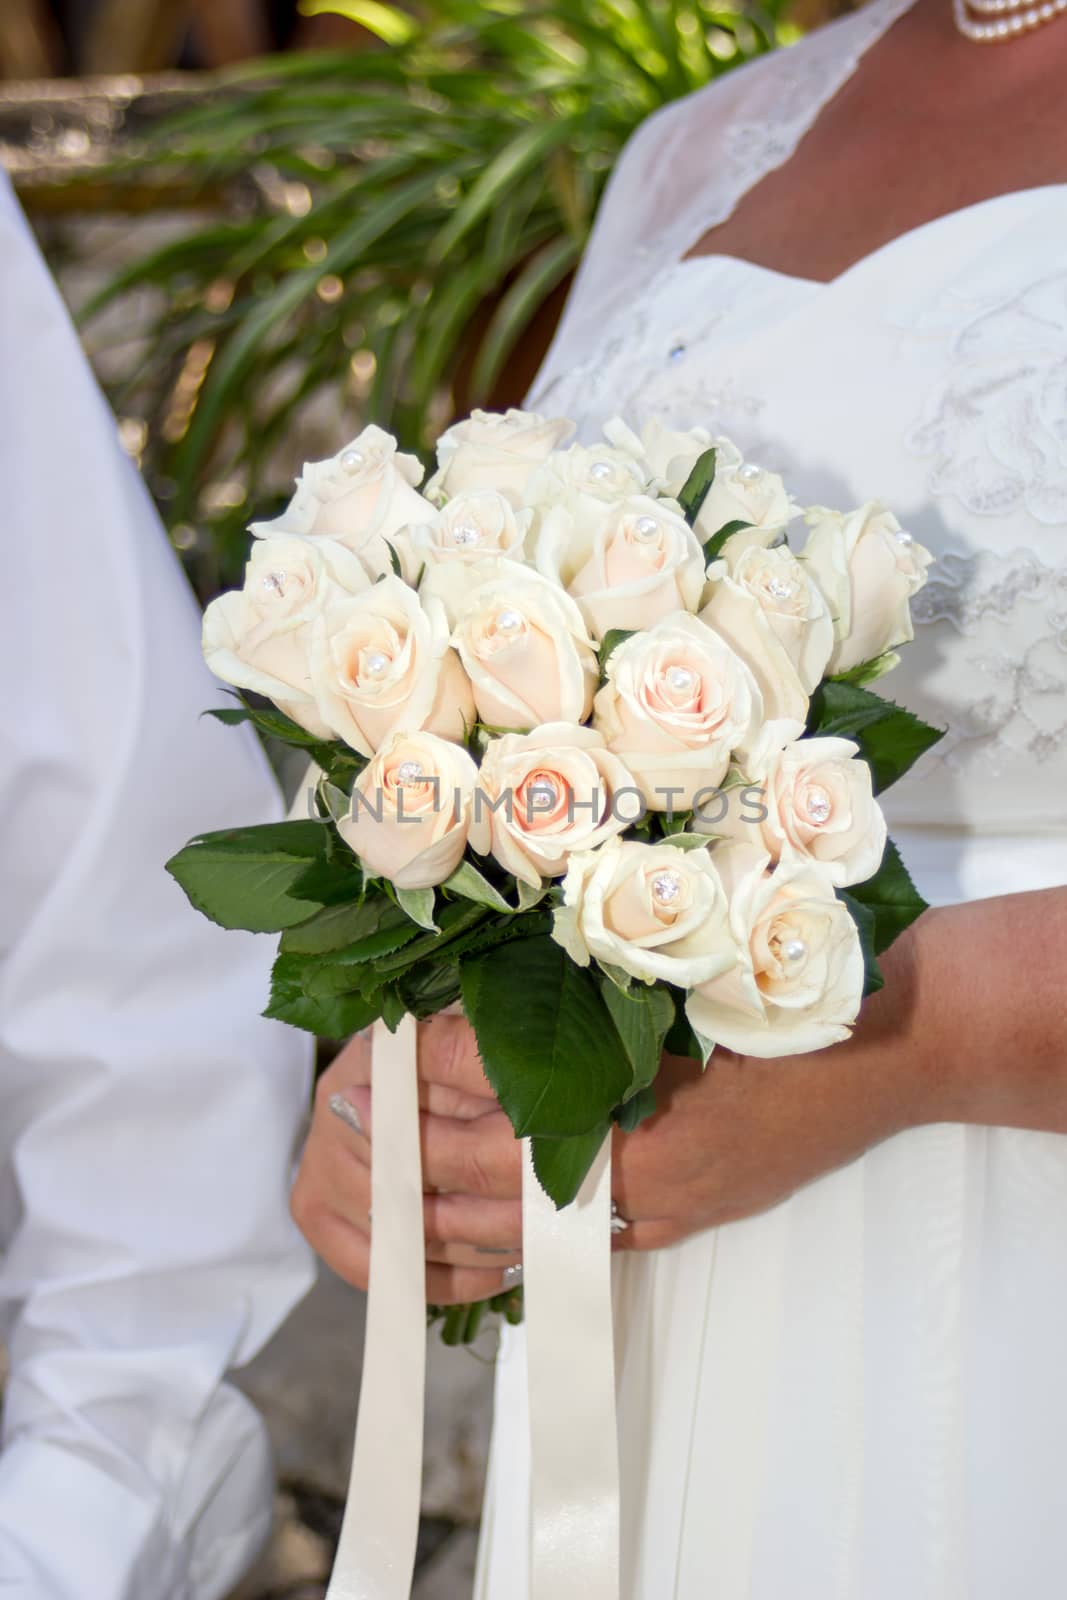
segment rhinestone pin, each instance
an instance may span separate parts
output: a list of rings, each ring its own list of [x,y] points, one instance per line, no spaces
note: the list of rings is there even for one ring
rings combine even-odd
[[[480,542],[481,536],[480,530],[472,524],[466,523],[459,525],[453,529],[452,536],[454,545],[464,547],[476,545]]]
[[[829,796],[825,790],[820,787],[815,787],[809,792],[806,802],[806,808],[808,816],[814,823],[823,823],[829,818],[832,808]]]
[[[767,591],[773,598],[783,600],[791,598],[796,593],[796,586],[794,582],[775,576],[770,579],[766,585]]]
[[[413,759],[408,759],[401,762],[396,769],[396,775],[400,782],[405,785],[416,783],[424,775],[424,769],[422,763]]]
[[[528,801],[532,808],[540,812],[545,812],[554,808],[558,801],[558,790],[555,784],[547,779],[534,780],[527,790]]]
[[[673,903],[681,893],[682,883],[681,877],[676,871],[668,869],[657,874],[652,881],[652,893],[655,900],[664,907]]]
[[[274,592],[280,597],[284,597],[286,576],[285,571],[272,571],[262,579],[262,587],[266,590]]]

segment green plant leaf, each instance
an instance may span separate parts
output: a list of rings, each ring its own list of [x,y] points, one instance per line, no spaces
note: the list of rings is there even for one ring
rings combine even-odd
[[[463,860],[441,887],[455,894],[498,911],[508,913],[514,909],[498,891],[471,862]]]
[[[345,902],[324,907],[309,919],[283,932],[279,949],[284,953],[311,955],[327,954],[352,944],[377,927],[380,914],[379,908],[372,899]]]
[[[657,1106],[655,1091],[651,1085],[638,1091],[613,1113],[613,1119],[624,1132],[631,1133],[655,1113]]]
[[[588,1133],[604,1123],[632,1086],[632,1067],[592,970],[577,967],[548,934],[509,942],[460,964],[464,1009],[475,1030],[485,1072],[517,1134],[562,1137]]]
[[[334,14],[343,16],[357,23],[389,45],[404,45],[414,37],[417,31],[417,24],[409,15],[378,0],[299,0],[298,9],[302,15],[310,17],[322,14]]]
[[[636,1093],[652,1084],[659,1070],[665,1039],[674,1022],[675,1004],[670,991],[657,984],[651,985],[637,984],[626,994],[609,980],[601,984],[602,996],[625,1048],[631,1066],[632,1080],[630,1091],[622,1098],[627,1101]]]
[[[440,931],[434,919],[435,896],[432,888],[400,889],[396,891],[398,903],[408,918],[425,930],[436,933]]]
[[[847,891],[849,900],[859,904],[872,914],[874,920],[872,946],[876,956],[888,949],[899,935],[927,909],[927,904],[915,886],[900,856],[898,847],[888,838],[878,873],[864,883],[850,886]]]
[[[356,992],[325,994],[312,992],[306,982],[306,969],[293,958],[282,956],[276,961],[273,974],[270,1003],[263,1014],[269,1018],[282,1021],[321,1037],[342,1040],[376,1020],[380,1009],[376,999],[369,999]]]
[[[605,672],[610,657],[616,648],[632,636],[636,630],[618,629],[611,629],[605,634],[598,651],[598,658],[601,675]]]
[[[610,1121],[606,1121],[585,1134],[568,1137],[534,1137],[531,1142],[531,1152],[534,1169],[542,1188],[558,1209],[564,1208],[575,1199],[611,1127]]]
[[[703,548],[706,565],[709,564],[719,557],[727,541],[735,534],[748,529],[754,525],[742,519],[736,519],[727,523],[706,541]]]
[[[693,527],[714,482],[717,459],[717,451],[715,447],[711,447],[698,458],[678,496],[678,502],[689,526]]]
[[[863,687],[874,682],[899,665],[901,659],[898,652],[888,651],[873,659],[859,664],[842,673],[833,675],[830,681],[836,683],[843,683]]]
[[[814,692],[809,706],[808,731],[812,734],[853,738],[872,770],[875,792],[879,793],[903,776],[917,760],[943,736],[942,731],[933,728],[908,711],[862,687],[831,679],[823,682]]]
[[[299,887],[310,866],[324,859],[326,830],[322,824],[310,820],[279,823],[209,833],[194,839],[166,863],[166,870],[176,879],[195,908],[222,927],[257,932],[277,932],[305,922],[320,909],[321,902],[304,894]]]

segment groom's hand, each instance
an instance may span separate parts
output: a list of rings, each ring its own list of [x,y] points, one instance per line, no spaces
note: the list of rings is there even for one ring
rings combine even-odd
[[[433,1304],[451,1304],[486,1298],[502,1290],[504,1268],[521,1260],[521,1149],[485,1078],[469,1026],[462,1017],[441,1015],[418,1027],[420,1123],[425,1187],[424,1218],[427,1254],[427,1300]],[[373,1112],[370,1085],[370,1049],[368,1040],[358,1036],[344,1049],[317,1084],[312,1124],[292,1194],[292,1214],[306,1237],[331,1268],[348,1281],[365,1289],[369,1272]]]

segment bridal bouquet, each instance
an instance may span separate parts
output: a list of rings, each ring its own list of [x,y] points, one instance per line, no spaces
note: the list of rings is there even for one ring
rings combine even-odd
[[[442,434],[432,478],[383,431],[371,426],[331,460],[308,465],[284,514],[259,525],[243,589],[217,598],[204,617],[204,653],[217,676],[258,698],[214,716],[252,724],[308,755],[316,770],[307,817],[197,837],[168,864],[195,907],[223,926],[282,934],[267,1015],[331,1038],[461,1003],[476,1033],[484,1069],[518,1136],[530,1138],[538,1180],[559,1207],[571,1202],[613,1122],[630,1131],[655,1108],[655,1079],[664,1048],[706,1064],[716,1045],[765,1058],[815,1050],[845,1038],[879,976],[877,957],[924,907],[889,840],[877,798],[939,735],[868,686],[895,665],[930,557],[882,505],[804,511],[807,535],[794,554],[784,534],[799,512],[779,477],[744,461],[730,442],[650,424],[639,437],[618,420],[592,448],[570,443],[571,423],[517,411],[474,415]]]

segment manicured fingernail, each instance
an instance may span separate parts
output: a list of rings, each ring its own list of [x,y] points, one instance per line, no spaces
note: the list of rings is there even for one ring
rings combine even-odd
[[[362,1135],[364,1131],[363,1123],[357,1108],[347,1097],[338,1091],[330,1095],[328,1102],[329,1110],[357,1133]]]
[[[513,1256],[520,1255],[522,1250],[517,1246],[498,1247],[478,1246],[474,1246],[475,1250],[479,1253],[490,1255],[500,1255]]]

